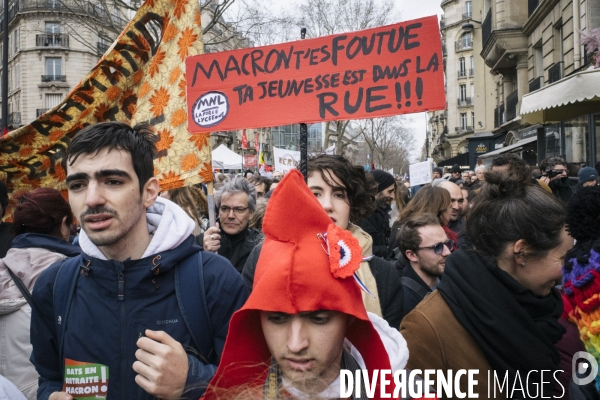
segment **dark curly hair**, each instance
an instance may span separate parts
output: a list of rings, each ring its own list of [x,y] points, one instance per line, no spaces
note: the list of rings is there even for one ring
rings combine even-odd
[[[332,155],[322,154],[308,160],[308,165],[307,169],[309,177],[313,172],[319,172],[323,180],[330,185],[335,186],[328,179],[324,171],[329,170],[338,178],[345,187],[346,192],[350,208],[350,221],[354,223],[371,215],[375,211],[376,207],[375,199],[378,185],[370,174],[367,174],[362,166],[354,166],[346,159],[340,155]]]
[[[543,257],[551,250],[557,247],[561,241],[561,231],[565,224],[566,210],[562,203],[555,197],[536,185],[525,182],[514,180],[504,174],[496,172],[489,172],[484,175],[486,183],[482,187],[467,220],[467,235],[475,250],[481,253],[494,258],[499,258],[508,243],[523,239],[528,247],[527,255],[534,259]]]
[[[593,240],[600,239],[600,186],[595,186],[591,187],[584,187],[577,192],[570,200],[567,206],[567,211],[566,222],[567,230],[571,236],[577,240],[578,244]]]

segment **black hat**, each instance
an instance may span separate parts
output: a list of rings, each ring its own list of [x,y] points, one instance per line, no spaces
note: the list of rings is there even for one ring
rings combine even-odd
[[[458,164],[454,164],[451,169],[452,174],[453,173],[457,172],[460,173],[461,171],[461,169],[459,165]]]
[[[381,170],[372,170],[370,172],[378,184],[378,192],[382,191],[388,187],[395,184],[395,180],[393,176],[389,173],[385,171]]]
[[[441,176],[443,176],[443,169],[440,167],[434,167],[432,170],[433,173],[437,172]]]

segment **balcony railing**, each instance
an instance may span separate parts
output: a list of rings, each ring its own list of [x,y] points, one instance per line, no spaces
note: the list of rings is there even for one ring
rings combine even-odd
[[[459,70],[458,73],[458,78],[466,78],[467,76],[467,71],[465,70]]]
[[[494,127],[496,128],[500,126],[505,123],[504,108],[504,104],[502,104],[494,109]]]
[[[99,54],[104,54],[108,50],[109,46],[108,44],[100,42],[97,42],[97,50]]]
[[[36,34],[36,47],[52,47],[69,48],[69,35],[61,33],[46,33],[42,34]]]
[[[13,112],[8,114],[7,123],[9,125],[20,125],[21,123],[21,113],[19,112]]]
[[[558,62],[553,65],[553,66],[549,68],[548,75],[548,84],[554,83],[555,82],[563,78],[563,62]]]
[[[541,76],[536,78],[529,83],[529,91],[530,93],[534,91],[539,90],[543,85],[543,76]]]
[[[464,97],[466,98],[459,98],[458,101],[458,107],[468,107],[473,105],[473,101],[472,98],[468,97]]]
[[[470,69],[469,70],[469,76],[474,76],[474,69],[472,68]]]
[[[491,9],[490,9],[487,14],[483,22],[482,27],[482,46],[484,49],[487,42],[491,36],[492,30],[492,16]]]
[[[44,108],[42,109],[36,109],[36,118],[39,117],[45,113],[50,109],[48,108]]]
[[[44,82],[66,82],[66,76],[64,75],[42,75],[41,77],[41,81]]]
[[[528,0],[528,16],[531,16],[533,13],[537,8],[539,4],[539,0]]]
[[[472,40],[467,40],[463,39],[456,42],[455,43],[455,50],[458,51],[469,50],[473,48],[473,44]]]
[[[75,13],[81,13],[98,18],[104,23],[113,26],[123,28],[129,22],[125,19],[108,13],[108,12],[99,1],[63,0],[15,0],[13,4],[9,6],[8,15],[10,22],[14,19],[19,12],[24,11],[43,11],[54,10]],[[0,20],[4,19],[4,12],[0,12]]]
[[[472,16],[472,12],[466,12],[468,13],[463,13],[462,15],[462,19],[470,19]]]
[[[506,99],[506,120],[508,121],[512,120],[516,118],[516,108],[518,101],[518,92],[516,89],[515,91],[508,95]]]

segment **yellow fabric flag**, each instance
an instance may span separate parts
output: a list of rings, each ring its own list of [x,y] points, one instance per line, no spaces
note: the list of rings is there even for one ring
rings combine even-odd
[[[163,191],[212,179],[212,166],[209,133],[190,135],[187,127],[185,58],[203,52],[199,5],[197,0],[146,0],[134,17],[94,68],[66,97],[61,103],[28,125],[11,132],[0,140],[0,179],[4,181],[13,196],[38,187],[52,187],[63,191],[66,197],[65,174],[61,164],[70,141],[77,132],[88,125],[104,121],[122,121],[134,125],[140,122],[149,122],[161,139],[157,144],[159,153],[155,163],[155,172]]]

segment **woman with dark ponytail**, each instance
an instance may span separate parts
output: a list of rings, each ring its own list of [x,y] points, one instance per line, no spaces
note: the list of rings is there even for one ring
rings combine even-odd
[[[565,209],[560,201],[536,185],[507,179],[498,173],[485,173],[485,182],[467,221],[467,235],[473,247],[463,246],[447,258],[445,270],[436,291],[427,297],[402,320],[401,332],[407,341],[410,354],[407,369],[468,370],[478,369],[474,391],[481,398],[540,398],[563,392],[558,381],[560,357],[555,345],[562,337],[564,329],[558,321],[562,312],[561,296],[555,286],[561,279],[561,268],[566,253],[574,245],[565,228]],[[467,377],[460,380],[460,389],[467,394]],[[506,379],[503,389],[494,384],[500,384]],[[438,392],[438,398],[447,396]]]
[[[69,204],[56,189],[42,188],[35,190],[20,197],[16,206],[12,228],[16,236],[6,256],[0,260],[0,332],[4,332],[0,339],[0,373],[15,384],[28,400],[36,399],[38,380],[38,374],[29,359],[32,348],[30,342],[30,324],[31,308],[21,290],[31,291],[39,275],[52,264],[64,258],[79,254],[79,248],[68,242],[73,217]],[[20,289],[17,285],[17,281],[23,285]]]

